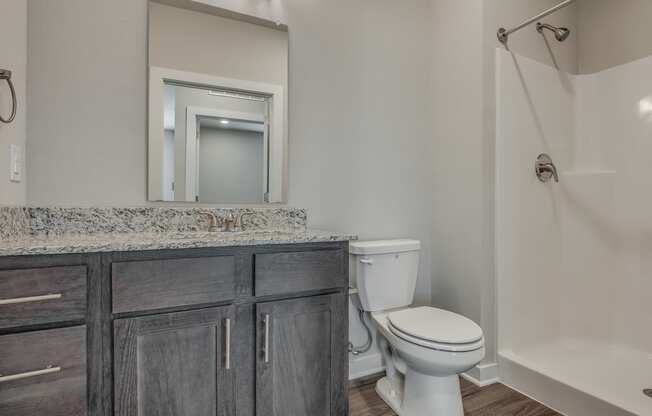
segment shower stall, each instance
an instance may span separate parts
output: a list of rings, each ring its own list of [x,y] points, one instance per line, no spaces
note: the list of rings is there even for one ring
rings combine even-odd
[[[571,74],[500,48],[496,52],[497,141],[496,146],[496,223],[498,346],[500,377],[503,382],[569,416],[591,416],[652,415],[652,303],[652,57],[642,58],[589,74]],[[537,155],[548,154],[559,180],[541,181],[535,173]]]

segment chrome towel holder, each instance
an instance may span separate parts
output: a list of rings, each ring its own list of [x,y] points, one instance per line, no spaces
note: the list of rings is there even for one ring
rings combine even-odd
[[[6,80],[9,86],[11,92],[12,102],[12,110],[10,116],[6,119],[0,114],[0,121],[4,123],[11,123],[14,119],[16,114],[17,106],[17,101],[16,94],[13,83],[12,84],[11,78],[12,74],[10,70],[0,69],[0,80]]]

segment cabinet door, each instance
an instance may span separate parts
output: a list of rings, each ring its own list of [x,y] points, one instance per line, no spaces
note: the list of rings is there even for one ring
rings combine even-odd
[[[235,416],[232,366],[230,362],[230,334],[235,323],[232,306],[117,320],[114,323],[115,416]]]
[[[348,413],[347,394],[348,361],[346,347],[348,326],[345,294],[329,295],[257,304],[257,358],[256,401],[257,416],[342,416]]]

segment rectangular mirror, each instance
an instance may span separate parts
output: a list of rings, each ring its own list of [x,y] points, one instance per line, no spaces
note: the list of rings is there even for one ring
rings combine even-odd
[[[215,13],[178,7],[173,0],[153,1],[149,2],[149,85],[148,200],[155,201],[195,202],[214,204],[256,204],[285,202],[287,128],[288,33],[283,27],[273,28],[220,16],[217,8]]]

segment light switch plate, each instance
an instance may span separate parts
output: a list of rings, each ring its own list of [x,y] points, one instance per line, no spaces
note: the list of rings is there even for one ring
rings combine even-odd
[[[10,182],[21,182],[22,178],[22,154],[21,147],[17,145],[12,144],[10,147]]]

